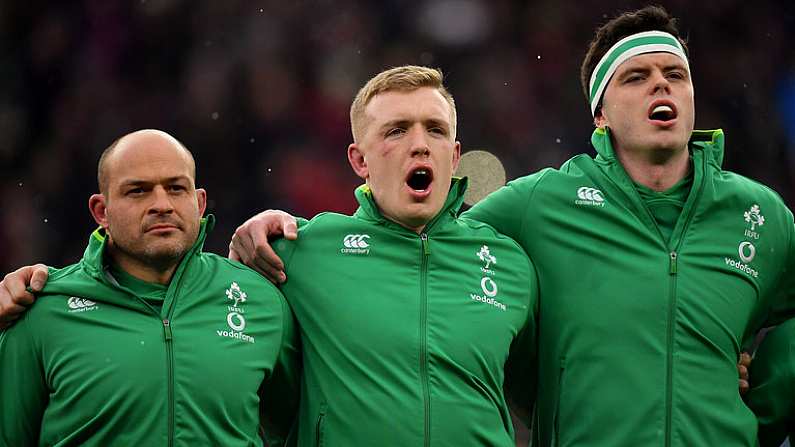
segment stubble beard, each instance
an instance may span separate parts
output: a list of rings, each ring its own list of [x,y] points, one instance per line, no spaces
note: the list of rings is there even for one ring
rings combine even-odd
[[[121,255],[134,262],[149,269],[159,272],[165,272],[179,264],[192,245],[188,242],[186,237],[171,241],[158,241],[154,244],[144,241],[144,236],[134,241],[112,239],[113,248]]]

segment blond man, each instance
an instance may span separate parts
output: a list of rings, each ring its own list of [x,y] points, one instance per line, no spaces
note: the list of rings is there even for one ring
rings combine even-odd
[[[532,375],[538,285],[534,267],[517,243],[484,224],[460,221],[457,216],[468,181],[451,177],[460,158],[460,145],[455,139],[456,117],[454,100],[443,84],[442,72],[425,67],[403,66],[379,73],[362,88],[351,106],[351,124],[354,141],[346,150],[352,169],[366,182],[354,192],[361,206],[353,216],[325,213],[299,223],[298,240],[279,240],[274,246],[290,279],[281,286],[300,326],[304,372],[297,435],[298,445],[365,446],[431,446],[462,445],[514,446],[514,434],[504,390],[528,422],[534,382]],[[0,304],[25,276],[34,271],[30,268],[2,282]],[[263,228],[248,232],[250,238],[237,240],[242,253],[253,253]],[[257,220],[245,225],[261,225]],[[24,292],[11,293],[22,298]]]

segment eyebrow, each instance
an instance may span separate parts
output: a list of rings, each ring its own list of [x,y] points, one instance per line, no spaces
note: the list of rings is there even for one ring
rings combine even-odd
[[[681,63],[673,63],[675,64],[670,64],[663,67],[663,71],[669,71],[679,69],[686,69],[686,68],[685,64]]]
[[[166,179],[150,180],[138,179],[134,178],[125,180],[119,185],[123,187],[130,186],[149,185],[159,183],[173,183],[181,181],[190,181],[190,177],[183,175],[164,178]]]
[[[652,70],[646,65],[641,66],[631,67],[627,68],[622,72],[618,76],[619,79],[622,79],[629,75],[634,74],[647,74]],[[677,62],[663,66],[662,69],[663,72],[669,72],[673,70],[686,70],[686,66],[682,63]]]
[[[397,127],[408,127],[414,120],[402,119],[395,119],[397,120],[392,120],[385,123],[379,128],[382,131],[392,128]],[[450,128],[449,124],[442,120],[434,118],[430,118],[422,121],[421,123],[429,127],[442,127],[446,129]]]
[[[397,120],[393,120],[385,122],[385,123],[378,128],[381,130],[386,130],[390,128],[399,127],[407,127],[409,123],[410,125],[410,120],[402,119],[395,119]]]

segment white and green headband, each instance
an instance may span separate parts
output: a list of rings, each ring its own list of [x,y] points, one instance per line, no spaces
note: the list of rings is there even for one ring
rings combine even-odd
[[[645,31],[625,37],[612,46],[604,55],[596,66],[591,76],[589,87],[591,112],[595,116],[596,109],[611,78],[619,66],[631,57],[641,54],[656,52],[665,52],[673,54],[681,58],[689,71],[689,64],[683,48],[678,39],[669,33],[661,31]]]

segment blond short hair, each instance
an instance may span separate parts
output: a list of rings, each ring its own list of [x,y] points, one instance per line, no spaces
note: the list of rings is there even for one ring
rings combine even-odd
[[[358,143],[363,136],[367,123],[365,108],[372,99],[379,94],[391,91],[412,91],[424,87],[430,87],[438,90],[448,103],[451,111],[451,134],[455,139],[456,131],[456,114],[455,101],[443,84],[443,75],[440,70],[421,66],[406,65],[389,69],[381,72],[369,80],[358,92],[351,106],[350,113],[351,126],[354,142]]]

